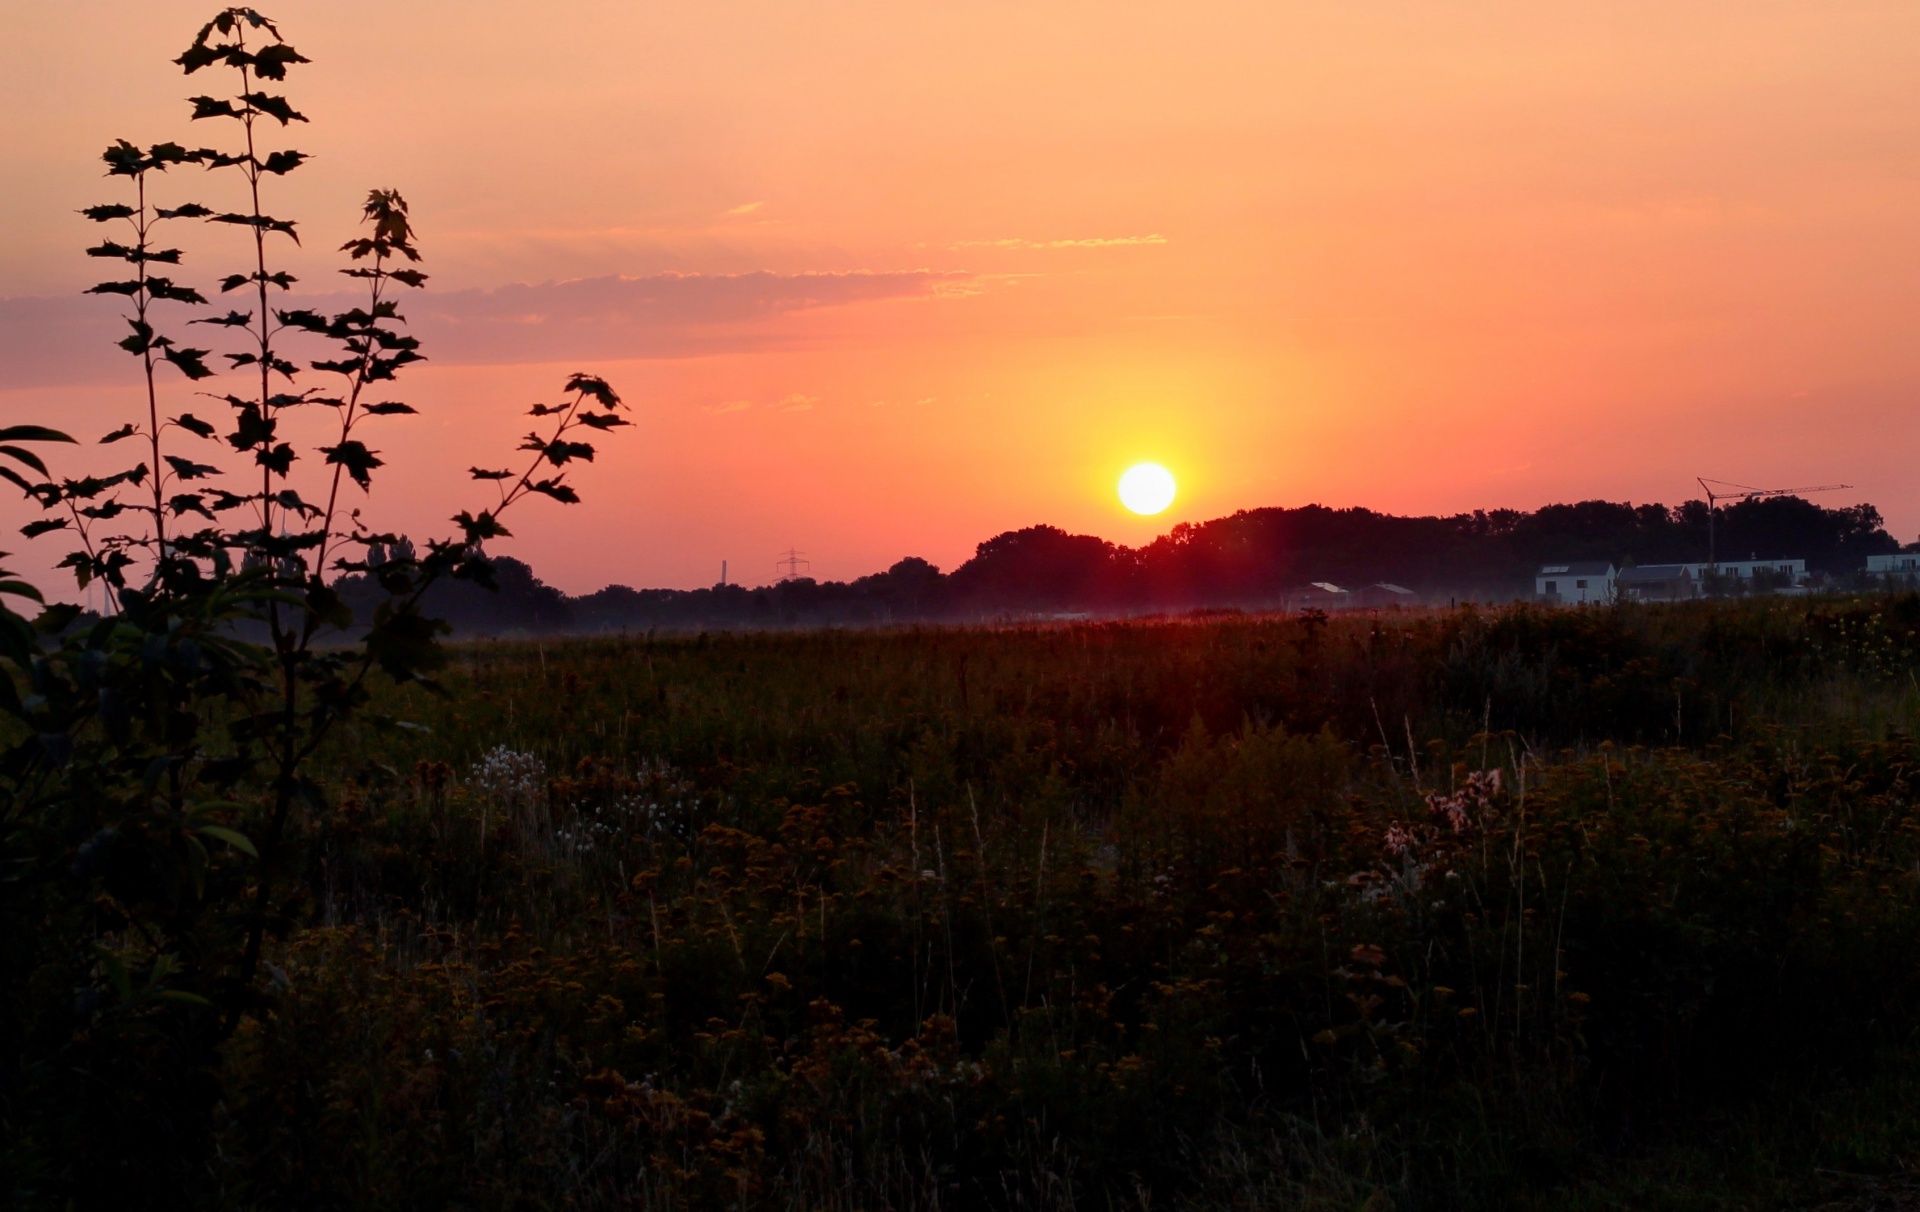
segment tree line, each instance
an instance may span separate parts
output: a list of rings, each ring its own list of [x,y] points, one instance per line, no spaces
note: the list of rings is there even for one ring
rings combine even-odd
[[[1326,581],[1351,590],[1386,581],[1412,590],[1426,601],[1505,601],[1530,594],[1534,572],[1544,563],[1605,559],[1620,565],[1704,561],[1707,548],[1707,504],[1694,500],[1675,507],[1594,500],[1527,511],[1504,509],[1440,516],[1397,516],[1360,508],[1264,508],[1177,526],[1151,543],[1134,549],[1043,524],[1000,534],[978,545],[974,557],[948,573],[920,557],[904,558],[885,571],[843,582],[795,578],[759,588],[723,584],[696,590],[637,589],[617,584],[577,597],[541,582],[532,567],[509,557],[494,560],[498,593],[459,583],[435,586],[428,607],[462,634],[549,634],[665,628],[736,628],[964,621],[1028,615],[1276,608],[1307,584]],[[1801,558],[1811,570],[1841,580],[1862,568],[1867,555],[1900,550],[1873,504],[1827,508],[1794,496],[1738,502],[1719,509],[1715,524],[1722,558]],[[359,587],[349,584],[341,589],[350,602]]]

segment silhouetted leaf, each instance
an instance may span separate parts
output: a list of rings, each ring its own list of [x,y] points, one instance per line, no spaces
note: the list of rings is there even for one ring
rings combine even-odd
[[[415,414],[417,410],[406,404],[397,402],[383,402],[367,405],[364,410],[367,413],[376,415]]]
[[[127,322],[132,331],[129,336],[116,343],[118,347],[134,355],[139,355],[147,352],[155,346],[155,332],[150,324],[132,317],[126,317]]]
[[[239,414],[236,431],[228,436],[228,442],[237,450],[247,450],[272,441],[278,423],[264,417],[257,405],[250,402],[238,401]]]
[[[149,277],[146,284],[148,292],[152,298],[194,304],[203,304],[207,301],[198,291],[188,287],[175,286],[168,278]]]
[[[195,120],[221,116],[232,117],[240,117],[240,111],[229,101],[208,96],[197,96],[188,99],[194,107],[191,118]]]
[[[603,408],[611,410],[621,405],[621,399],[605,381],[597,376],[576,372],[568,380],[565,390],[582,393],[596,399]]]
[[[102,437],[98,444],[110,444],[135,435],[138,431],[132,423],[128,423]]]
[[[263,48],[254,54],[254,69],[259,78],[278,81],[285,79],[288,66],[311,62],[290,46],[283,43]]]
[[[173,419],[173,423],[203,438],[212,438],[215,433],[214,427],[210,424],[195,417],[190,413],[184,413]]]
[[[197,380],[212,376],[214,372],[205,366],[202,360],[209,351],[204,350],[186,349],[169,346],[163,350],[163,356],[191,380]]]
[[[364,489],[370,487],[370,472],[384,463],[360,441],[350,439],[336,446],[321,448],[326,457],[326,462],[344,467],[352,478]]]
[[[24,442],[31,441],[56,442],[73,444],[76,440],[63,432],[43,426],[29,424],[0,427],[0,441],[11,442]]]
[[[70,520],[66,518],[36,520],[22,527],[20,533],[26,537],[33,538],[52,531],[67,528]]]
[[[303,309],[291,309],[287,310],[276,310],[275,316],[283,325],[305,331],[318,333],[325,332],[328,327],[328,322],[324,316],[311,310]]]
[[[465,510],[451,519],[459,525],[468,544],[479,543],[491,538],[511,536],[509,532],[490,511],[484,511],[475,516]]]
[[[245,327],[251,323],[251,312],[242,312],[235,310],[230,310],[225,316],[215,317],[205,317],[192,320],[187,323],[232,327]]]
[[[264,172],[276,175],[283,175],[298,167],[306,157],[305,153],[293,150],[288,150],[271,153],[260,166]]]
[[[580,499],[575,491],[571,487],[566,485],[558,478],[553,478],[530,483],[528,487],[530,491],[540,493],[563,503],[578,503]]]
[[[469,472],[473,478],[479,480],[491,480],[496,481],[514,478],[514,473],[509,470],[500,470],[494,471],[486,470],[476,467],[472,467]]]
[[[260,92],[244,93],[242,99],[259,111],[277,119],[283,126],[293,121],[309,121],[305,116],[292,109],[285,97]]]
[[[12,445],[0,445],[0,454],[5,456],[34,469],[44,475],[49,474],[45,465],[38,455],[24,448]]]
[[[219,473],[220,469],[210,465],[200,464],[178,456],[164,455],[164,459],[173,469],[178,479],[191,480]]]
[[[87,218],[96,222],[101,222],[132,217],[137,213],[133,207],[122,204],[104,204],[83,209],[80,213]]]

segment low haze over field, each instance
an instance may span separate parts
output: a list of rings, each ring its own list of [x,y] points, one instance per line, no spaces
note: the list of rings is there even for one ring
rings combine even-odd
[[[951,569],[985,536],[1041,522],[1138,546],[1175,523],[1310,501],[1420,515],[1598,497],[1678,502],[1699,473],[1767,486],[1851,482],[1822,505],[1875,501],[1900,539],[1920,528],[1912,468],[1920,322],[1920,10],[1909,4],[884,4],[308,3],[274,7],[313,61],[299,87],[312,166],[284,185],[305,232],[301,288],[323,293],[369,186],[406,192],[434,281],[407,309],[431,359],[408,387],[422,414],[381,433],[397,475],[378,485],[370,517],[396,529],[440,528],[471,463],[486,463],[569,370],[605,372],[638,408],[639,431],[578,474],[590,504],[518,520],[514,553],[574,593],[612,582],[681,586],[770,579],[778,553],[798,545],[821,578],[858,577],[914,553]],[[134,394],[110,303],[77,294],[98,277],[77,210],[101,194],[96,150],[113,138],[180,138],[187,82],[154,58],[207,16],[203,4],[5,3],[0,129],[0,406],[10,418],[52,405],[84,436],[117,425]],[[1145,460],[1170,468],[1180,494],[1167,514],[1136,518],[1113,493],[1120,471]],[[186,171],[168,184],[217,205],[232,182]],[[198,236],[190,278],[225,267]]]

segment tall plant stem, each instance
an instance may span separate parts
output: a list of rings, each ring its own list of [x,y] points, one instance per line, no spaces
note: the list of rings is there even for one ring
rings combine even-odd
[[[149,412],[149,433],[153,486],[154,550],[156,587],[165,592],[166,578],[167,540],[164,515],[163,465],[161,451],[161,423],[158,415],[156,377],[152,341],[150,336],[142,352],[144,378]],[[145,332],[150,304],[146,255],[150,223],[145,193],[145,171],[136,175],[138,248],[142,255],[137,265],[139,288],[135,296],[136,317]]]

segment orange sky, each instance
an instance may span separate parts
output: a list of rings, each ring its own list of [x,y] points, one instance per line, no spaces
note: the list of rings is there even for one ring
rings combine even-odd
[[[586,504],[528,508],[506,546],[562,587],[710,584],[726,558],[737,581],[770,580],[778,553],[798,545],[822,577],[858,576],[915,553],[951,568],[994,532],[1042,521],[1137,544],[1178,520],[1306,502],[1432,513],[1593,497],[1678,502],[1700,473],[1759,485],[1852,482],[1822,503],[1874,500],[1904,540],[1919,530],[1920,218],[1920,7],[1910,3],[1087,3],[531,3],[310,0],[267,8],[309,58],[287,90],[314,121],[289,142],[316,154],[273,203],[308,233],[295,269],[321,291],[367,187],[398,186],[411,200],[434,289],[410,305],[433,361],[403,382],[424,417],[388,421],[372,439],[396,470],[375,484],[371,517],[421,534],[481,495],[464,483],[468,463],[494,464],[525,428],[518,412],[576,368],[605,372],[637,407],[639,423],[575,478]],[[93,159],[109,139],[210,141],[225,132],[191,128],[179,99],[204,88],[170,66],[211,5],[0,1],[0,406],[11,421],[59,412],[78,433],[105,432],[137,403],[130,360],[99,345],[114,306],[73,294],[100,275],[78,251],[95,233],[72,212],[113,195]],[[1158,520],[1123,514],[1112,481],[1139,458],[1173,468],[1182,498]],[[204,283],[238,264],[238,242],[212,230],[190,233],[187,279]],[[226,185],[186,175],[178,191],[219,205]]]

